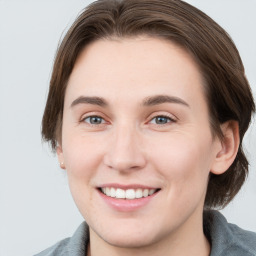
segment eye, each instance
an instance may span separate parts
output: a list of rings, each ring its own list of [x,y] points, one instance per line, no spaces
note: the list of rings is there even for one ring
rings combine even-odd
[[[99,125],[103,123],[106,123],[104,119],[102,117],[98,116],[91,116],[84,118],[82,121],[92,125]]]
[[[161,115],[159,116],[157,116],[152,119],[151,119],[150,123],[156,124],[158,125],[162,125],[166,124],[170,122],[175,122],[175,120],[167,116]]]

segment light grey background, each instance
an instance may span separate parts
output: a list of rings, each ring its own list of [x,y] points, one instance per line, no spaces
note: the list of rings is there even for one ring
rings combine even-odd
[[[57,45],[63,31],[67,29],[80,11],[91,1],[73,0],[43,0],[0,0],[0,167],[0,256],[24,256],[31,255],[42,250],[63,238],[71,235],[79,224],[83,220],[72,200],[68,187],[65,172],[60,169],[56,158],[45,144],[42,144],[40,136],[41,120],[46,99],[50,74]],[[187,2],[194,4],[212,17],[230,33],[238,48],[245,65],[247,76],[251,84],[255,96],[256,88],[256,0],[188,0]],[[247,134],[245,142],[251,163],[249,179],[239,195],[230,206],[223,211],[228,220],[246,229],[256,231],[256,160],[255,156],[256,148],[256,128],[255,123]]]

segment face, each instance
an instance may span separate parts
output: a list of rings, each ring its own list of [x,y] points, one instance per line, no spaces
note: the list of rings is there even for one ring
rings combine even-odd
[[[78,208],[90,227],[90,232],[102,242],[123,247],[139,247],[170,239],[189,232],[201,225],[204,200],[207,187],[208,176],[214,163],[220,142],[213,138],[210,130],[208,109],[203,90],[203,84],[199,69],[188,53],[169,41],[146,37],[112,40],[99,40],[86,47],[79,56],[69,80],[65,97],[62,133],[62,140],[57,151],[60,162],[64,162],[68,177],[71,192]]]

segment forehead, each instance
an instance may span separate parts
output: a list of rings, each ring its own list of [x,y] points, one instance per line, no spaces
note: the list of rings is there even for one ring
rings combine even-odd
[[[143,36],[134,38],[112,39],[98,40],[86,46],[79,56],[70,77],[66,93],[67,101],[71,101],[74,97],[81,95],[100,96],[112,99],[122,98],[139,99],[154,94],[171,94],[171,96],[181,97],[185,100],[190,100],[191,96],[197,97],[203,94],[202,84],[203,83],[199,68],[189,53],[170,41]]]

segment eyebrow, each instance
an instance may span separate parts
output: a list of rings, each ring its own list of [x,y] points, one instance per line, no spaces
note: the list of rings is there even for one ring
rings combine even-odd
[[[173,103],[180,104],[185,106],[190,107],[189,104],[182,99],[178,97],[165,95],[154,95],[156,96],[151,96],[144,99],[142,103],[143,106],[150,106],[159,105],[165,103]],[[71,107],[73,107],[79,104],[88,104],[95,105],[103,107],[105,107],[109,105],[105,99],[100,97],[92,96],[80,96],[71,103]]]
[[[81,96],[79,97],[72,102],[71,107],[72,107],[79,104],[88,104],[97,105],[102,107],[106,107],[108,105],[105,99],[104,99],[100,97],[91,97]]]
[[[143,101],[142,105],[147,106],[152,106],[161,104],[166,103],[173,103],[180,104],[185,106],[190,107],[188,103],[182,99],[178,97],[165,95],[155,95],[157,96],[148,97],[145,99]]]

